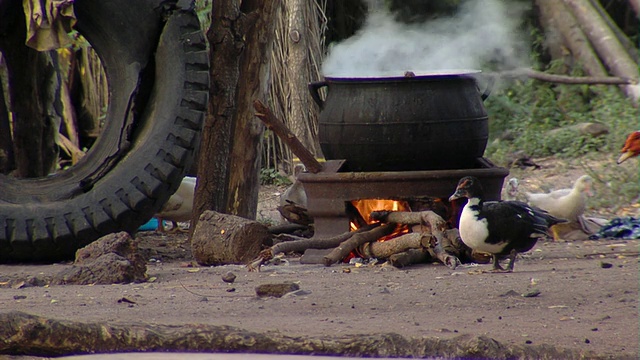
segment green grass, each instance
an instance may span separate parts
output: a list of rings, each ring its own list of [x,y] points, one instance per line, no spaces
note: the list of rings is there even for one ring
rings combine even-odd
[[[262,168],[259,175],[260,185],[290,185],[291,181],[288,177],[282,174],[274,168]]]
[[[562,85],[528,80],[515,82],[502,89],[495,91],[485,103],[489,116],[490,138],[485,155],[495,163],[504,166],[513,152],[521,150],[534,157],[545,157],[552,156],[580,167],[595,179],[598,190],[596,196],[590,200],[591,208],[609,208],[614,211],[619,208],[638,202],[640,195],[640,185],[636,160],[628,160],[625,164],[618,165],[614,162],[629,132],[640,129],[639,111],[617,86],[599,85]],[[560,131],[550,134],[549,130],[565,128],[570,125],[585,122],[598,122],[604,124],[609,130],[608,134],[596,138],[581,135],[571,131]],[[501,136],[507,132],[511,134],[510,140],[501,140]]]

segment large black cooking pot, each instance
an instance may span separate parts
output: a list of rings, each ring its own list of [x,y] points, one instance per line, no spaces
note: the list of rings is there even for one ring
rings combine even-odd
[[[488,117],[482,101],[488,96],[488,91],[480,93],[475,77],[479,71],[463,71],[426,74],[391,77],[363,77],[355,78],[327,77],[322,81],[308,84],[311,95],[321,108],[319,119],[319,143],[326,159],[346,159],[346,169],[350,171],[397,171],[474,168],[477,164],[476,159],[482,157],[488,140]],[[327,87],[326,101],[321,99],[319,89]]]

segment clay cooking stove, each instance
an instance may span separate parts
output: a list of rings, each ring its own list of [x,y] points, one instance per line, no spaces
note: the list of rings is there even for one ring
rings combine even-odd
[[[508,174],[508,170],[494,165],[483,157],[488,138],[488,115],[482,102],[489,96],[491,82],[482,93],[477,80],[480,70],[444,70],[417,74],[411,71],[384,76],[344,77],[325,76],[324,80],[308,84],[310,94],[321,110],[318,123],[318,134],[322,151],[327,161],[320,172],[298,174],[307,196],[307,211],[314,220],[315,237],[329,237],[348,232],[353,215],[354,200],[383,200],[406,201],[412,211],[431,210],[453,226],[457,225],[457,203],[453,206],[447,201],[461,177],[472,175],[482,182],[487,200],[499,200],[504,179]],[[326,87],[326,96],[323,101],[319,90]]]
[[[315,237],[321,238],[334,236],[349,231],[351,218],[348,213],[348,205],[351,200],[372,199],[407,200],[424,198],[447,199],[452,194],[460,178],[464,176],[475,176],[482,182],[487,200],[499,200],[504,179],[509,173],[506,168],[498,167],[486,159],[477,158],[477,167],[468,169],[374,172],[339,172],[346,160],[330,160],[326,162],[322,171],[318,173],[303,173],[298,176],[298,180],[303,184],[307,197],[307,211],[314,219]]]

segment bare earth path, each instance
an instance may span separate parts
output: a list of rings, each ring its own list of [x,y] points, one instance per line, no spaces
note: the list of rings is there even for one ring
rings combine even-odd
[[[330,267],[298,264],[298,258],[287,258],[285,264],[264,266],[261,272],[248,272],[243,266],[193,267],[187,235],[162,235],[152,231],[138,234],[139,247],[148,259],[149,282],[141,284],[80,286],[28,286],[29,278],[46,279],[70,264],[40,265],[0,265],[0,312],[20,311],[52,318],[86,322],[231,325],[243,329],[265,333],[274,332],[295,336],[395,333],[408,337],[452,338],[463,334],[484,335],[508,345],[531,346],[547,344],[560,348],[587,350],[614,358],[640,358],[638,302],[640,240],[588,240],[569,242],[540,242],[532,251],[517,259],[514,273],[506,274],[481,273],[491,265],[465,266],[452,270],[440,264],[425,264],[399,269],[383,264],[358,266],[344,264]],[[568,187],[582,172],[579,167],[559,166],[557,161],[541,160],[542,170],[512,171],[526,190],[537,191],[545,187]],[[260,193],[259,220],[278,221],[276,208],[281,187],[265,187]],[[258,298],[254,288],[263,283],[297,282],[301,291],[281,298]],[[587,215],[613,216],[609,209],[589,209]],[[221,276],[232,271],[237,277],[234,283],[224,283]],[[630,199],[627,208],[637,212],[636,200]]]
[[[160,260],[148,263],[148,274],[154,281],[143,284],[4,288],[0,292],[2,311],[16,310],[52,318],[92,322],[141,322],[163,324],[199,323],[217,325],[228,325],[259,332],[277,331],[284,334],[309,336],[391,332],[403,335],[449,338],[462,334],[485,335],[507,344],[548,344],[563,348],[590,350],[598,354],[635,357],[638,353],[638,240],[611,240],[539,243],[533,252],[517,261],[514,274],[480,273],[490,265],[466,266],[451,270],[440,264],[428,264],[399,269],[386,265],[361,266],[341,265],[330,267],[300,264],[292,257],[285,264],[265,266],[261,272],[247,272],[243,266],[188,267],[188,245],[184,235],[164,236],[152,232],[140,236],[141,247]],[[11,282],[31,276],[43,278],[69,265],[58,264],[42,266],[0,266],[2,280]],[[258,284],[287,282],[299,282],[301,292],[280,298],[257,298],[254,290]],[[233,284],[224,283],[220,277],[230,271],[238,276]]]

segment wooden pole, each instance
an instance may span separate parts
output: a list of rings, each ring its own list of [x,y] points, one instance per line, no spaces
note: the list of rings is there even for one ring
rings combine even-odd
[[[259,100],[255,100],[253,105],[257,112],[255,115],[264,122],[266,126],[274,132],[281,140],[287,144],[291,150],[300,160],[309,172],[314,173],[319,173],[322,169],[322,165],[317,161],[315,157],[286,126],[283,122],[276,117],[270,109]]]

